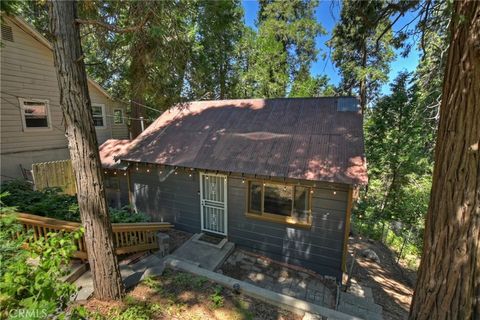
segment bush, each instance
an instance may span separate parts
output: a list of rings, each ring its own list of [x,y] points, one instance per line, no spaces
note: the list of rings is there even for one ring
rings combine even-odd
[[[23,234],[17,238],[16,233],[23,229],[17,221],[15,208],[2,206],[0,214],[0,263],[2,271],[0,278],[0,318],[8,318],[13,319],[17,318],[42,319],[60,312],[66,307],[71,297],[76,291],[75,286],[58,280],[68,274],[68,263],[76,248],[74,244],[75,239],[81,238],[82,230],[68,233],[49,233],[47,240],[43,237],[34,242],[31,234]],[[26,242],[30,243],[27,249],[21,245]],[[6,194],[2,194],[0,198],[4,198]]]
[[[135,212],[131,206],[125,206],[120,209],[111,208],[109,209],[110,219],[112,223],[129,223],[146,222],[150,221],[150,217],[140,212]]]
[[[8,195],[2,199],[5,205],[10,206],[15,206],[19,211],[38,215],[71,221],[80,221],[79,210],[76,197],[68,195],[61,194],[61,188],[48,188],[43,191],[34,191],[31,185],[27,182],[19,180],[13,180],[2,184],[0,188],[0,193],[8,192]]]
[[[7,193],[3,200],[6,206],[15,206],[21,212],[29,213],[69,221],[80,222],[80,216],[77,197],[63,194],[61,188],[49,188],[42,191],[35,191],[29,183],[19,180],[13,180],[2,184],[0,188],[0,193]],[[120,209],[110,208],[110,217],[112,223],[122,223],[145,222],[150,221],[149,217],[142,213],[137,213],[129,206],[125,206]]]

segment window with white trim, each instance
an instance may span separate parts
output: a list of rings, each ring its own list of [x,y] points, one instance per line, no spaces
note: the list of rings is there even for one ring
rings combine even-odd
[[[104,105],[96,104],[92,104],[92,111],[93,119],[95,127],[104,127],[106,126],[105,115],[105,109]]]
[[[48,100],[32,99],[25,99],[19,98],[20,105],[22,118],[22,123],[24,130],[47,129],[51,129],[51,123],[49,111],[49,104]]]
[[[122,124],[124,123],[123,110],[121,109],[114,109],[113,114],[114,124]]]

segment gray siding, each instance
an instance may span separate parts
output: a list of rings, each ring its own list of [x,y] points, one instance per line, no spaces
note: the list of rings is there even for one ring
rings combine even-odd
[[[200,212],[199,179],[198,174],[189,177],[184,171],[179,171],[177,175],[171,174],[162,182],[168,170],[164,170],[161,175],[159,170],[152,170],[149,174],[143,170],[137,171],[131,169],[131,186],[133,194],[132,199],[134,207],[139,211],[146,213],[151,216],[153,221],[166,221],[174,224],[176,228],[194,233],[200,232]]]
[[[322,274],[333,276],[339,278],[341,274],[345,220],[347,206],[348,192],[347,187],[337,186],[326,184],[317,185],[312,196],[312,210],[313,220],[311,229],[298,228],[285,224],[263,221],[246,217],[246,184],[242,184],[241,179],[230,177],[228,181],[228,206],[229,238],[238,245],[263,253],[277,260],[310,268]]]
[[[231,175],[228,179],[228,238],[238,246],[263,253],[274,259],[292,264],[304,266],[324,275],[334,276],[340,279],[342,272],[341,270],[345,221],[348,198],[348,186],[344,185],[325,183],[317,183],[312,196],[312,211],[313,219],[311,228],[301,228],[279,223],[258,220],[245,217],[246,209],[247,184],[242,182],[240,177]],[[177,175],[171,174],[165,181],[161,182],[161,178],[168,169],[163,169],[163,175],[159,174],[160,169],[155,169],[148,173],[142,167],[139,171],[131,170],[131,179],[134,205],[137,209],[150,215],[154,221],[166,221],[174,223],[176,228],[191,232],[199,232],[201,228],[199,186],[199,175],[197,171],[190,177],[184,171],[179,170]]]
[[[120,208],[124,206],[129,205],[128,182],[128,177],[124,176],[121,170],[118,175],[105,175],[105,182],[107,186],[105,189],[109,207],[116,208]],[[118,178],[118,188],[113,188],[112,185],[115,186],[114,180]]]

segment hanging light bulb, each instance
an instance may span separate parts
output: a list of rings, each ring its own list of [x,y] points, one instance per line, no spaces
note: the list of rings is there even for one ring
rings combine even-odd
[[[245,182],[245,179],[242,179],[242,184],[246,183]]]
[[[150,172],[150,169],[147,169],[146,171],[147,173]]]
[[[117,173],[118,172],[114,171],[114,174],[117,175]]]
[[[124,175],[125,176],[128,174],[125,172]]]

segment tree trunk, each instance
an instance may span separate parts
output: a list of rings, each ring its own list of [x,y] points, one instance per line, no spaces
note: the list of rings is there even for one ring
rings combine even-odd
[[[142,105],[146,104],[143,96],[145,93],[145,82],[146,72],[142,55],[144,50],[141,44],[133,45],[131,67],[130,65],[131,81],[131,110],[130,114],[132,119],[130,121],[130,131],[132,139],[138,136],[142,131],[142,126],[140,118],[145,118],[145,109]]]
[[[360,102],[362,116],[363,114],[364,116],[366,108],[367,104],[367,79],[363,76],[359,84]],[[363,41],[362,50],[362,69],[365,70],[367,66],[367,55],[366,40]]]
[[[94,126],[81,45],[79,26],[74,22],[77,16],[76,2],[56,0],[49,3],[50,28],[53,37],[54,61],[60,93],[60,102],[66,127],[66,133],[72,164],[76,179],[77,196],[82,223],[85,229],[85,239],[91,271],[93,276],[94,295],[101,300],[120,299],[124,292],[123,285],[115,253],[111,226],[105,194],[102,171],[96,135]]]
[[[480,319],[479,299],[480,295],[480,160],[479,149],[480,127],[480,1],[455,1],[451,26],[451,40],[449,49],[443,88],[439,127],[436,146],[433,182],[425,229],[423,254],[410,313],[410,319]]]

